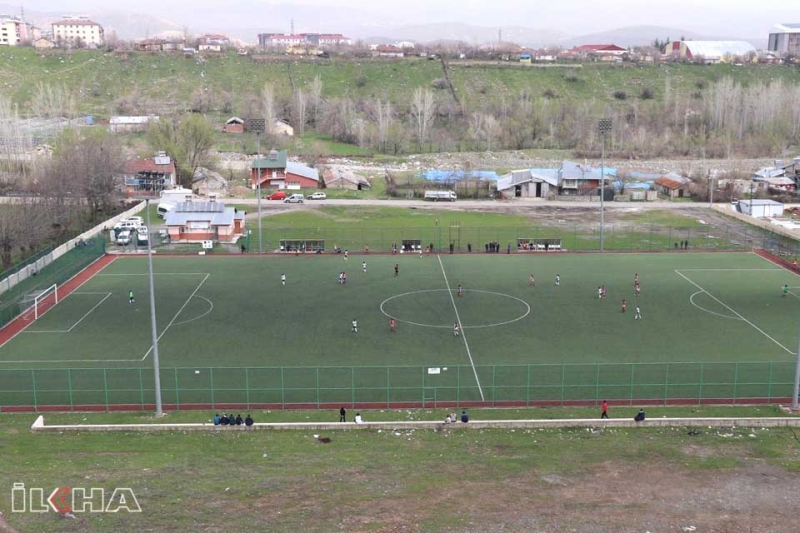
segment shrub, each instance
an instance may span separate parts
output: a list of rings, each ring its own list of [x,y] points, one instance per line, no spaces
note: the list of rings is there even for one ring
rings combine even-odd
[[[553,89],[547,88],[543,93],[543,97],[547,99],[553,99],[558,97],[558,96]]]
[[[650,100],[654,98],[654,94],[652,90],[648,88],[644,88],[640,94],[640,98],[644,100]]]
[[[620,90],[613,92],[613,97],[618,100],[626,100],[627,98],[627,93],[624,91]]]
[[[368,80],[367,80],[366,76],[362,75],[356,79],[356,86],[360,88],[366,86]]]
[[[441,89],[446,89],[448,86],[448,82],[444,78],[440,78],[435,80],[431,82],[431,86],[436,89],[443,90]]]
[[[564,76],[564,80],[568,82],[573,83],[580,81],[580,79],[576,73],[572,71],[568,71]]]

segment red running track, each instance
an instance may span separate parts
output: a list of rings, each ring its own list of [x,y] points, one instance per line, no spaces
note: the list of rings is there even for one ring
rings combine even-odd
[[[59,297],[62,299],[66,297],[76,290],[103,269],[115,260],[116,256],[108,255],[104,255],[86,267],[60,286],[58,288]],[[0,348],[33,323],[33,321],[25,319],[26,313],[24,313],[13,320],[0,330]],[[55,294],[44,299],[40,305],[42,310],[40,316],[44,314],[52,308],[55,304]]]

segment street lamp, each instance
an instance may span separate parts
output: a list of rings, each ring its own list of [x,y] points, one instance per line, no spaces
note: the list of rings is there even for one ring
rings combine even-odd
[[[601,152],[601,196],[600,203],[601,207],[600,212],[600,251],[604,252],[604,186],[605,180],[604,171],[605,143],[606,135],[612,131],[613,127],[613,122],[611,118],[600,119],[598,123],[598,130],[601,136],[602,141]]]
[[[256,133],[257,139],[256,170],[257,168],[257,200],[258,220],[259,242],[259,254],[263,253],[262,240],[262,222],[261,199],[261,173],[260,142],[260,135],[266,131],[266,119],[256,118],[248,120],[248,130]]]
[[[713,188],[714,181],[716,178],[716,171],[714,170],[710,170],[709,173],[709,208],[713,208],[713,192],[714,186]]]

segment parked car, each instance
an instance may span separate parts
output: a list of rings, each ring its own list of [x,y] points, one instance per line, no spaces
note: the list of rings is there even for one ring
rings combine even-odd
[[[287,196],[285,191],[281,190],[274,192],[268,196],[267,197],[268,200],[282,200],[286,199]]]
[[[311,194],[307,196],[307,199],[312,200],[323,200],[327,198],[326,194],[323,192],[319,192],[319,191]]]
[[[132,216],[127,219],[127,220],[135,223],[137,228],[138,227],[144,225],[144,220],[142,217],[138,216]]]
[[[113,229],[117,231],[124,230],[134,230],[137,226],[137,222],[129,220],[123,220],[114,225]]]
[[[129,245],[131,242],[131,231],[127,230],[123,230],[117,235],[116,244],[119,245]]]
[[[301,194],[292,194],[291,196],[287,197],[284,201],[284,203],[303,203],[304,201],[304,196]]]

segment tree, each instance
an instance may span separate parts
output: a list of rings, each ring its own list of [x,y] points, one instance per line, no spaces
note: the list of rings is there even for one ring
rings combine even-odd
[[[148,142],[154,151],[165,151],[175,159],[178,170],[179,183],[186,187],[190,187],[193,176],[198,167],[207,166],[211,150],[214,144],[214,129],[210,122],[201,115],[188,115],[177,125],[172,121],[159,121],[151,123],[147,133]]]
[[[434,119],[435,109],[434,94],[428,89],[418,88],[414,91],[411,103],[412,111],[416,126],[416,135],[419,151],[422,152],[424,143],[428,137],[430,128]]]
[[[386,144],[388,135],[394,119],[391,102],[388,100],[384,103],[379,99],[373,103],[371,111],[374,122],[376,126],[377,134],[377,143],[380,150],[386,152]]]
[[[298,135],[302,135],[305,130],[305,126],[307,119],[307,99],[301,88],[295,92],[293,101],[294,127]]]
[[[317,75],[312,82],[310,89],[309,96],[311,107],[311,112],[313,116],[313,123],[315,128],[319,120],[319,114],[322,98],[322,83],[319,75]]]
[[[111,212],[114,208],[115,200],[121,191],[120,177],[123,171],[124,159],[118,140],[102,130],[92,130],[82,135],[74,131],[66,131],[57,142],[52,161],[45,171],[45,182],[52,184],[59,182],[72,184],[72,190],[65,192],[85,199],[90,208],[90,216],[94,221],[100,212]]]
[[[261,93],[261,114],[265,121],[266,127],[266,136],[268,139],[272,132],[277,119],[276,100],[275,93],[273,85],[269,83],[265,83]]]

